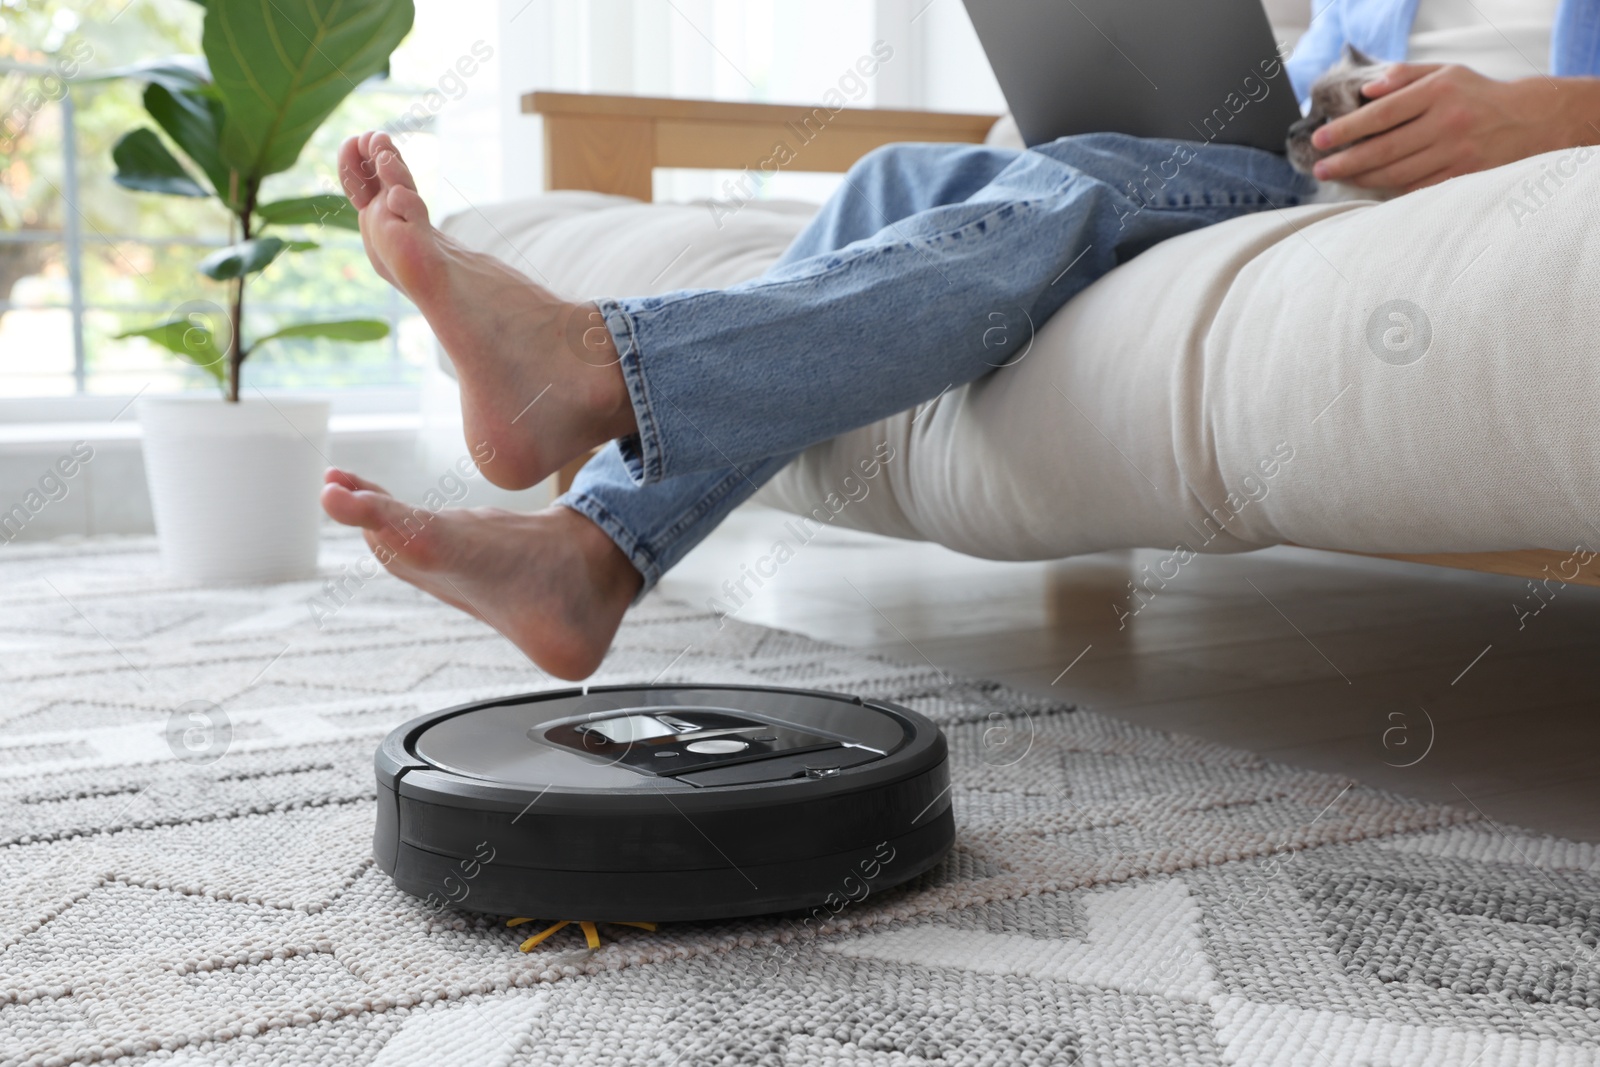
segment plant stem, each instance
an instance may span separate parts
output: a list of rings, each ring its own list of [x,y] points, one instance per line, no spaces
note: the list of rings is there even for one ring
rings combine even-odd
[[[242,360],[239,355],[243,310],[243,292],[244,280],[242,276],[232,283],[232,298],[230,308],[230,328],[232,339],[228,355],[228,379],[226,389],[226,401],[237,404],[240,400],[240,372]]]
[[[232,335],[228,356],[227,401],[233,403],[240,402],[241,382],[241,366],[248,353],[243,346],[243,308],[245,277],[242,273],[234,282],[230,312],[230,323]],[[240,225],[240,242],[250,241],[252,233],[252,218],[256,201],[258,186],[257,181],[249,180],[246,185],[244,201],[237,214]]]

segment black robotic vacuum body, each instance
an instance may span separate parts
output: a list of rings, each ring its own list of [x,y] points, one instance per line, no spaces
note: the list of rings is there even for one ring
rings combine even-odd
[[[376,753],[378,809],[374,846],[377,863],[404,890],[436,904],[498,915],[597,921],[644,921],[710,919],[827,907],[832,910],[922,873],[943,859],[954,839],[946,742],[934,723],[908,708],[831,693],[774,688],[703,685],[610,687],[540,693],[469,704],[413,719],[390,733]]]

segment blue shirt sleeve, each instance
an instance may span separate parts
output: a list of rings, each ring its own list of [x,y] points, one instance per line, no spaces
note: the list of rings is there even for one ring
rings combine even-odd
[[[1417,0],[1312,0],[1312,17],[1308,29],[1285,65],[1298,98],[1304,106],[1315,79],[1338,61],[1343,45],[1348,42],[1380,60],[1397,61],[1407,56],[1410,30],[1415,17]],[[1600,75],[1600,0],[1561,0],[1553,30],[1550,67],[1556,76]]]
[[[1562,0],[1553,31],[1551,69],[1556,76],[1592,76],[1600,72],[1600,4],[1593,0]]]
[[[1349,38],[1344,22],[1343,4],[1339,0],[1313,0],[1311,21],[1306,32],[1299,40],[1293,53],[1285,64],[1296,95],[1303,109],[1308,100],[1311,87],[1317,78],[1338,60],[1342,47]]]

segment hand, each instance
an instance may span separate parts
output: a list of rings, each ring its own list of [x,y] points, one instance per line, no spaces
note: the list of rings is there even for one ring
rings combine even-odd
[[[1316,130],[1312,144],[1326,151],[1370,137],[1320,161],[1313,171],[1318,180],[1336,180],[1360,187],[1405,192],[1558,148],[1600,139],[1600,130],[1587,139],[1572,131],[1565,99],[1572,95],[1553,83],[1590,80],[1532,78],[1508,82],[1491,79],[1460,65],[1396,63],[1361,90],[1372,102]],[[1590,96],[1593,85],[1584,85],[1581,95]]]

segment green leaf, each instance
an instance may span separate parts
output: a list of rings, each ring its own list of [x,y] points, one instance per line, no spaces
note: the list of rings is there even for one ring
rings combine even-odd
[[[230,204],[230,170],[223,164],[220,153],[221,131],[224,119],[221,102],[199,93],[181,90],[176,92],[159,83],[152,82],[147,86],[143,99],[146,110],[167,134],[206,175],[219,198]]]
[[[288,247],[288,242],[274,237],[264,237],[244,241],[219,250],[204,258],[196,267],[201,273],[215,280],[230,280],[263,270],[269,265]]]
[[[151,340],[195,365],[204,369],[221,383],[225,375],[226,355],[217,344],[212,332],[207,326],[188,319],[179,319],[165,323],[116,335],[117,339],[141,337]]]
[[[325,225],[359,232],[359,215],[347,198],[337,194],[324,194],[308,197],[278,201],[257,206],[257,214],[267,225]]]
[[[212,82],[206,59],[199,56],[177,55],[154,60],[122,66],[85,79],[92,82],[129,78],[162,85],[173,92],[186,91],[210,92]]]
[[[282,329],[258,340],[252,348],[252,352],[268,341],[289,338],[320,338],[356,342],[367,342],[381,339],[389,335],[389,324],[380,320],[343,320],[329,322],[300,324]]]
[[[321,247],[318,242],[307,240],[290,240],[286,242],[285,251],[290,252],[302,252],[315,250]]]
[[[290,169],[314,132],[359,83],[384,69],[391,52],[411,29],[414,14],[412,0],[232,0],[208,5],[201,42],[228,119],[223,129],[222,156],[227,164],[254,179]]]
[[[145,126],[123,136],[113,148],[112,157],[117,167],[113,180],[124,188],[188,197],[207,197],[212,195],[197,182],[170,152],[154,131]]]

